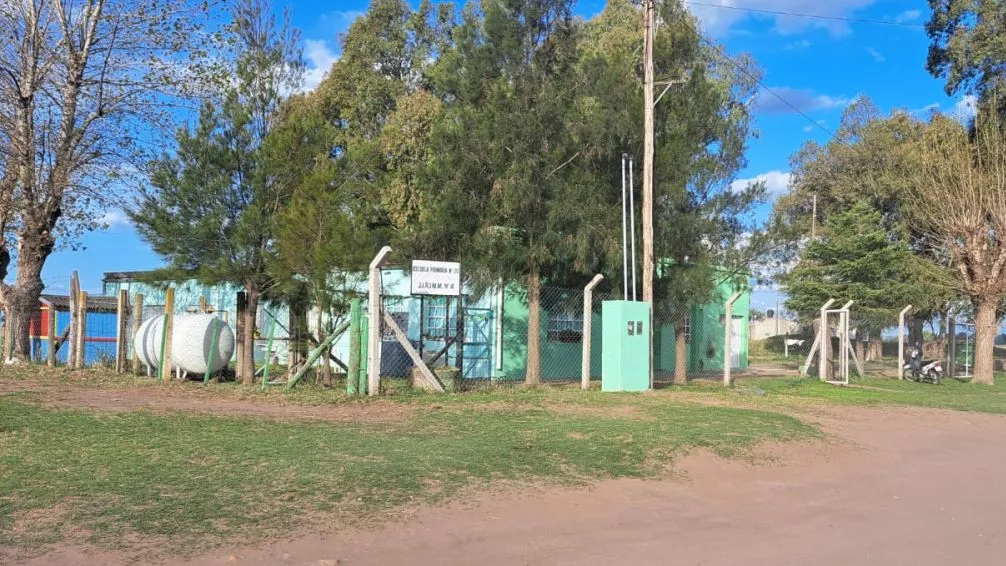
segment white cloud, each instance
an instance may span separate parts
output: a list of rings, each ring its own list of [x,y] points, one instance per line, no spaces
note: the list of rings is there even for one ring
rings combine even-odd
[[[122,211],[117,209],[113,209],[108,211],[100,218],[98,222],[105,227],[106,230],[118,230],[130,227],[131,223],[129,217]]]
[[[771,197],[778,196],[788,190],[792,176],[791,173],[774,170],[759,175],[753,178],[743,179],[738,179],[731,183],[731,190],[734,192],[739,192],[745,189],[750,185],[756,183],[764,183],[767,194]]]
[[[319,18],[316,27],[322,35],[329,35],[331,39],[307,39],[304,43],[304,55],[307,64],[304,79],[303,91],[314,90],[322,81],[333,65],[339,59],[341,37],[350,27],[355,20],[365,14],[360,11],[341,11],[337,10],[322,14]]]
[[[951,114],[955,117],[962,121],[969,121],[975,117],[977,113],[977,97],[973,95],[964,95],[956,104]]]
[[[776,32],[785,35],[791,35],[815,28],[828,30],[832,35],[845,35],[851,31],[846,22],[816,18],[810,18],[760,12],[756,10],[805,14],[814,14],[836,18],[851,17],[858,11],[873,5],[877,0],[703,0],[703,4],[713,5],[687,5],[689,10],[700,20],[702,26],[706,31],[715,35],[727,32],[750,20],[772,20]]]
[[[332,66],[337,60],[338,56],[329,46],[326,41],[314,40],[305,40],[304,53],[307,64],[304,80],[304,86],[305,90],[313,90],[319,85],[329,71]]]
[[[825,127],[826,123],[824,120],[817,120],[816,123],[817,125],[812,124],[808,124],[803,128],[804,132],[810,133],[815,131],[819,129],[817,126]]]
[[[865,47],[867,52],[876,62],[881,63],[885,62],[886,58],[882,54],[872,47]]]
[[[784,114],[793,113],[797,111],[806,112],[839,108],[843,108],[852,103],[854,99],[819,94],[809,89],[798,89],[787,87],[771,87],[775,95],[762,88],[755,101],[755,106],[758,111],[768,114]],[[780,97],[786,101],[780,100]]]
[[[792,42],[786,45],[785,49],[790,50],[801,50],[808,49],[813,44],[807,40],[802,40],[800,41]]]
[[[917,21],[921,18],[922,14],[921,10],[916,10],[908,10],[901,13],[896,16],[895,21],[897,23],[908,23]]]
[[[353,10],[336,10],[322,14],[318,20],[317,27],[327,33],[329,33],[336,37],[340,34],[344,33],[357,18],[364,15],[364,12]]]

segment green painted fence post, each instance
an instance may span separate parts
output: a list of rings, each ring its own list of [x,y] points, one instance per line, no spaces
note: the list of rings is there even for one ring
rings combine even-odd
[[[274,337],[277,321],[272,317],[266,349],[266,364],[264,368],[262,380],[262,389],[264,392],[269,384],[269,380],[272,357],[272,349],[274,341]]]
[[[218,339],[218,319],[214,317],[212,325],[212,331],[210,347],[208,353],[203,383],[205,384],[209,381],[212,371],[212,363],[215,359]]]
[[[369,324],[368,317],[361,316],[361,320],[359,336],[360,344],[360,368],[358,378],[358,392],[362,395],[367,394],[368,382],[368,363],[369,358],[368,341],[366,338],[369,334]]]
[[[346,393],[350,395],[354,395],[358,393],[361,352],[361,337],[360,333],[362,316],[361,301],[359,298],[353,298],[350,304],[350,344],[349,359],[346,382]]]

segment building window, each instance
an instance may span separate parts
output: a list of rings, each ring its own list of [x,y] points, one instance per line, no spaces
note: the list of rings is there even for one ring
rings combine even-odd
[[[456,313],[453,312],[448,315],[447,303],[446,298],[439,297],[435,298],[426,298],[423,305],[424,313],[424,319],[423,338],[433,340],[443,340],[447,336],[454,336],[456,333],[456,328],[457,324]]]
[[[583,324],[583,319],[582,314],[572,305],[554,310],[548,311],[547,328],[547,333],[548,341],[552,342],[575,343],[582,342]]]

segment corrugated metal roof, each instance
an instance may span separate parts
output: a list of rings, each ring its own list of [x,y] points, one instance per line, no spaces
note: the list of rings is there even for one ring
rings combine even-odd
[[[110,297],[98,295],[89,295],[87,299],[87,311],[112,312],[116,312],[118,308],[118,301],[117,297]],[[57,311],[62,310],[69,310],[69,297],[65,295],[58,295],[42,294],[39,301],[48,306],[53,306]]]

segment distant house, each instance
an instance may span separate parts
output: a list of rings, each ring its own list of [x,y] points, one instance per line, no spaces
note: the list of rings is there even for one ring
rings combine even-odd
[[[749,335],[751,340],[763,340],[775,336],[793,334],[797,333],[799,329],[798,322],[780,318],[769,310],[769,315],[760,320],[751,320],[749,324]]]

